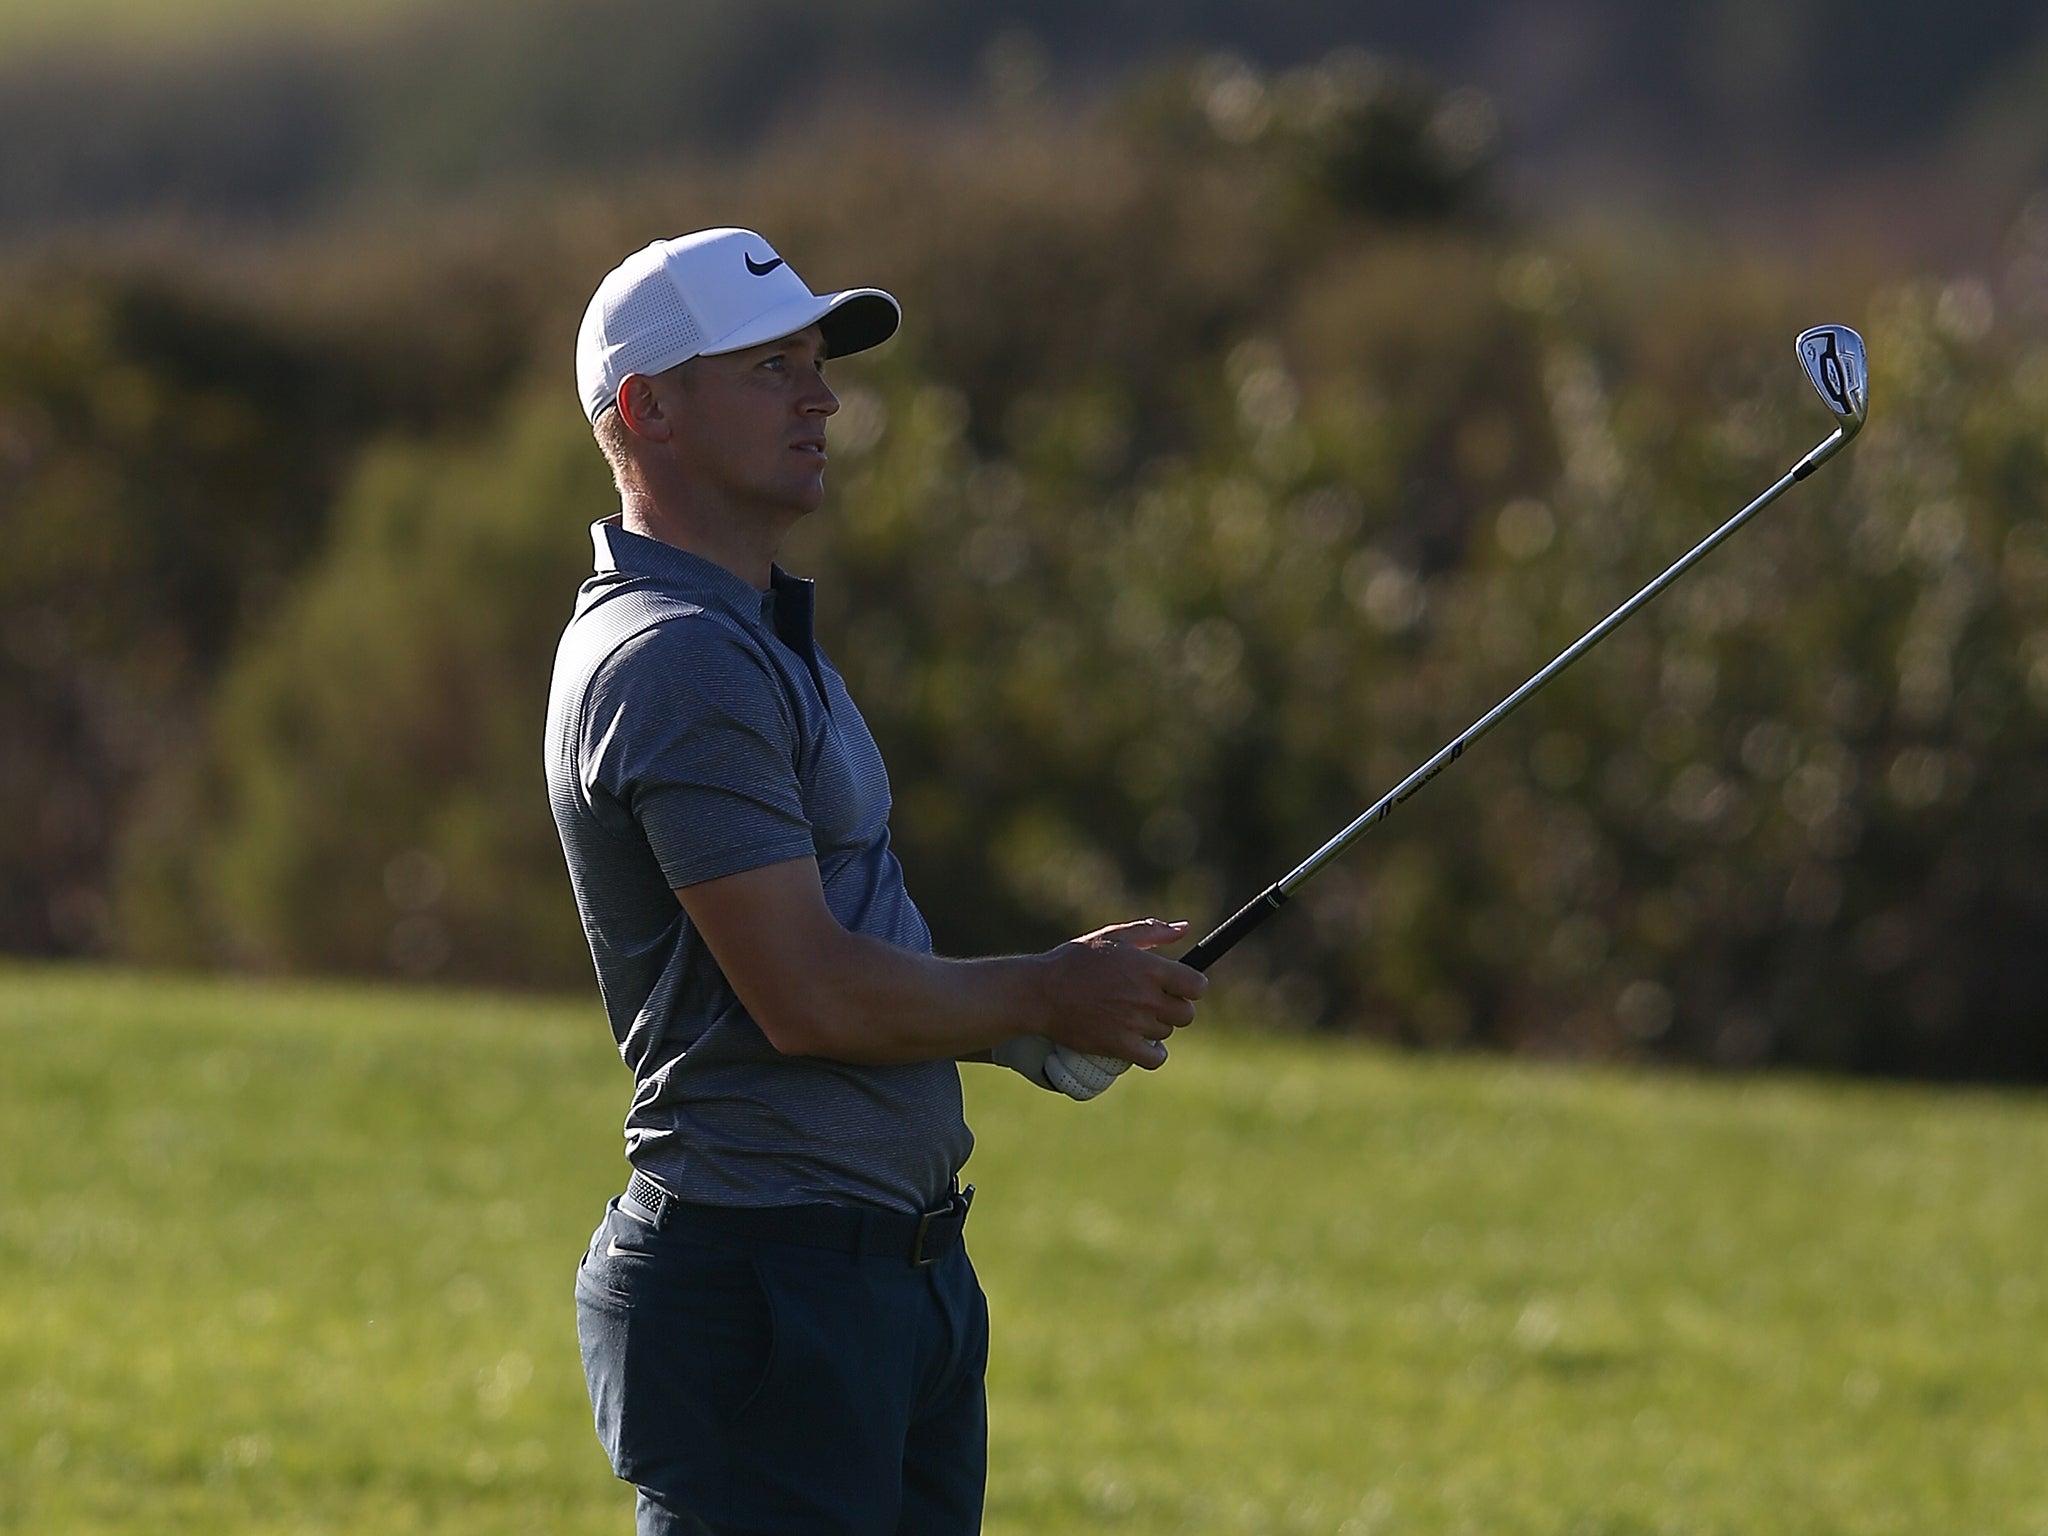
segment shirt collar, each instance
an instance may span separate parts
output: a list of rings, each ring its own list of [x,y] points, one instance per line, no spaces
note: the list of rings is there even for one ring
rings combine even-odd
[[[648,579],[678,589],[694,601],[713,603],[734,615],[769,630],[802,655],[809,656],[814,642],[814,583],[771,566],[769,589],[764,592],[723,566],[672,545],[624,530],[618,513],[591,525],[596,573]]]

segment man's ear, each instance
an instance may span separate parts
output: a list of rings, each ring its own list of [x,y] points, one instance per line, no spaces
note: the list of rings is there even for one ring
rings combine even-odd
[[[665,404],[654,382],[648,375],[630,374],[620,384],[617,399],[617,408],[621,421],[634,436],[651,441],[666,442],[673,436],[673,424],[666,413]]]

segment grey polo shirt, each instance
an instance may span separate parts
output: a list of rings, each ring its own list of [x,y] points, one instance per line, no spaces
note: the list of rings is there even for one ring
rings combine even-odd
[[[545,740],[550,800],[614,1036],[636,1085],[625,1128],[628,1158],[688,1201],[756,1205],[845,1200],[913,1210],[933,1207],[971,1151],[956,1066],[950,1060],[873,1067],[778,1054],[746,1011],[673,894],[674,889],[794,858],[816,857],[829,910],[847,929],[926,954],[930,931],[906,892],[886,827],[891,798],[883,762],[863,719],[812,635],[812,584],[776,570],[765,594],[732,572],[671,546],[624,531],[615,518],[593,525],[597,571],[583,586],[557,653]]]

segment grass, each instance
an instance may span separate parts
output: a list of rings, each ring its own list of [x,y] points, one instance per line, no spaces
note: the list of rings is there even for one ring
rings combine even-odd
[[[995,1312],[990,1531],[1723,1533],[2048,1532],[2048,1103],[2032,1096],[1628,1076],[1430,1061],[1214,1031],[1186,1037],[1170,1070],[1075,1107],[985,1068],[968,1071],[980,1200],[970,1236]],[[590,1435],[568,1297],[573,1264],[603,1200],[622,1180],[615,1132],[627,1088],[594,1004],[363,989],[266,987],[63,970],[0,970],[0,1531],[25,1533],[624,1532],[631,1516]]]

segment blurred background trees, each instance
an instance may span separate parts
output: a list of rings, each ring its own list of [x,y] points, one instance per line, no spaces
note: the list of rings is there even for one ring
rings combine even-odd
[[[815,285],[878,280],[906,301],[903,337],[840,369],[829,507],[799,530],[785,563],[821,578],[821,630],[889,756],[911,889],[953,951],[1025,948],[1145,908],[1210,922],[1272,879],[1783,470],[1827,429],[1790,354],[1797,329],[1843,319],[1869,338],[1876,404],[1866,436],[1389,821],[1220,971],[1249,1012],[1280,1027],[1364,1030],[1413,1044],[1936,1075],[2044,1078],[2048,811],[2035,767],[2048,729],[2048,212],[2023,115],[2004,110],[2040,28],[1996,6],[1949,30],[1886,140],[1867,81],[1846,80],[1803,121],[1851,141],[1818,171],[1845,229],[1858,202],[1925,213],[1924,240],[1740,242],[1645,210],[1597,224],[1561,216],[1589,143],[1640,155],[1736,227],[1807,166],[1805,140],[1742,176],[1733,102],[1783,122],[1832,33],[1816,2],[1768,49],[1712,7],[1679,8],[1603,44],[1692,80],[1711,153],[1543,116],[1536,83],[1472,85],[1354,45],[1369,29],[1347,9],[1218,6],[1178,30],[1141,5],[1087,29],[1061,5],[966,20],[941,6],[661,8],[608,0],[601,19],[644,39],[627,81],[589,7],[528,3],[484,29],[461,7],[393,7],[344,37],[273,33],[137,55],[17,52],[0,106],[0,226],[12,231],[0,294],[0,786],[0,943],[9,951],[587,988],[589,972],[541,787],[539,732],[550,660],[610,486],[573,404],[566,341],[596,277],[646,238],[721,221],[762,227]],[[1420,59],[1483,62],[1529,26],[1516,7],[1471,6],[1378,30]],[[1973,146],[1971,195],[1908,203],[1947,144]],[[1755,74],[1666,54],[1674,36],[1765,58]],[[82,90],[117,105],[74,143],[50,130]]]

